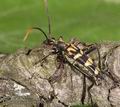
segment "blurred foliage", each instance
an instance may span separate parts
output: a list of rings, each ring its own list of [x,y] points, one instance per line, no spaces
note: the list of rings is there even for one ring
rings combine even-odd
[[[91,42],[96,42],[108,40],[113,41],[111,40],[119,41],[120,37],[120,3],[108,2],[113,0],[59,0],[61,1],[55,0],[48,0],[49,13],[51,17],[52,34],[57,38],[62,35],[67,42],[70,38],[77,37],[80,41]],[[32,26],[39,26],[44,29],[47,34],[48,30],[47,19],[45,12],[43,1],[44,0],[1,0],[0,3],[0,51],[3,52],[14,52],[16,49],[25,47],[26,46],[32,47],[41,43],[45,38],[40,32],[34,31],[29,38],[26,43],[23,43],[23,38],[28,28]]]

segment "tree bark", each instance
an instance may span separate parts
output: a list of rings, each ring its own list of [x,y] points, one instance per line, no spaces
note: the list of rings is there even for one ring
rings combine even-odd
[[[59,64],[56,59],[57,55],[51,55],[44,60],[41,60],[47,55],[48,55],[52,48],[43,44],[38,47],[31,49],[21,49],[14,53],[10,54],[0,54],[0,107],[4,106],[7,107],[44,107],[58,107],[65,107],[81,103],[81,99],[85,90],[83,90],[83,86],[84,86],[83,80],[84,76],[79,72],[78,71],[74,72],[70,67],[68,64],[64,64],[63,70],[58,69],[58,73],[56,70]],[[120,78],[120,46],[119,48],[120,43],[114,43],[108,42],[106,43],[98,44],[99,52],[100,50],[101,62],[101,66],[104,70],[101,72],[102,78],[99,85],[93,85],[93,86],[90,91],[94,105],[94,106],[99,107],[119,107],[120,105],[120,86],[119,88],[120,82],[119,84]],[[88,92],[86,89],[86,94],[84,98],[85,104],[91,104],[90,99],[88,96]],[[96,52],[91,53],[91,54],[95,61],[98,62],[98,57]],[[90,86],[91,82],[86,77],[86,84],[85,88],[87,89]],[[49,79],[53,77],[54,74],[56,76],[55,81],[54,79],[52,83]]]

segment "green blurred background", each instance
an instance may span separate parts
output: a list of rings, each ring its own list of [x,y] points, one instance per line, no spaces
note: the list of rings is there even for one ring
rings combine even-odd
[[[49,14],[51,15],[52,29],[52,33],[57,39],[59,36],[63,36],[66,41],[73,37],[77,37],[80,41],[91,42],[98,42],[107,40],[114,41],[119,41],[120,37],[120,0],[48,0]],[[32,32],[30,37],[29,38],[25,44],[23,40],[25,33],[29,27],[34,26],[39,26],[45,30],[47,33],[48,31],[47,19],[44,7],[43,0],[1,0],[0,3],[0,52],[4,52],[8,53],[13,52],[19,48],[22,48],[26,46],[31,47],[35,46],[39,44],[45,39],[43,35],[40,32],[36,31]]]

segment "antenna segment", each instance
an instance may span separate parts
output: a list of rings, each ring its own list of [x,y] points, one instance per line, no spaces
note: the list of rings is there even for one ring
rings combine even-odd
[[[44,0],[45,9],[48,20],[48,27],[49,33],[48,31],[49,37],[50,39],[51,37],[51,25],[49,13],[48,8],[48,0]]]

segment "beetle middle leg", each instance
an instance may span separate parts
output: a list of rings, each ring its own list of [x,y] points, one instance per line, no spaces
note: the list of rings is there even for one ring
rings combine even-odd
[[[86,75],[81,72],[81,70],[74,66],[71,63],[68,64],[70,65],[72,71],[73,70],[76,74],[80,75],[80,73],[82,74],[83,77],[82,81],[83,80],[82,83],[83,83],[83,87],[82,87],[81,103],[84,105],[84,101],[86,96]],[[78,71],[80,71],[78,72]],[[79,72],[80,72],[80,73]]]
[[[83,88],[81,100],[81,103],[84,104],[85,96],[86,98],[86,78],[84,74],[83,77]]]
[[[94,82],[92,82],[92,84],[87,88],[88,94],[88,100],[90,97],[91,101],[92,106],[93,104],[92,96],[90,92],[90,91],[93,86],[94,86]]]
[[[68,63],[73,71],[79,75],[80,75],[80,73],[84,76],[83,79],[83,89],[81,97],[81,103],[84,104],[84,102],[86,95],[86,78],[88,78],[91,82],[91,77],[88,75],[84,74],[85,72],[85,71],[81,69],[76,66],[72,65],[69,61]],[[87,90],[88,92],[88,96],[91,100],[91,105],[93,101],[92,102],[92,97],[90,91],[91,87],[92,88],[94,84],[92,81],[93,84],[89,86]]]

